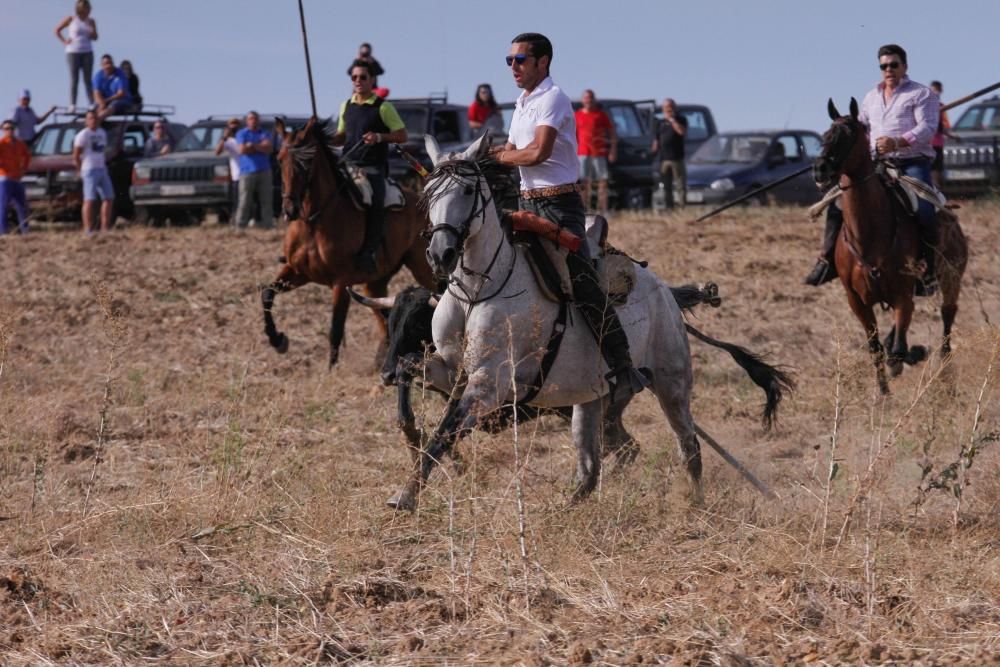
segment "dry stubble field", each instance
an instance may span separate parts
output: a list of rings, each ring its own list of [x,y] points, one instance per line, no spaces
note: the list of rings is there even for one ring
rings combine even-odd
[[[862,337],[837,285],[817,290],[800,285],[820,231],[800,209],[741,210],[697,226],[680,217],[622,217],[614,221],[613,242],[650,263],[668,281],[715,280],[722,288],[724,307],[694,314],[705,332],[749,346],[794,369],[800,389],[785,402],[779,429],[765,434],[756,420],[761,396],[726,355],[695,342],[695,418],[778,492],[782,499],[768,503],[705,447],[706,506],[689,508],[673,439],[650,395],[638,398],[625,416],[643,451],[625,471],[607,466],[599,493],[580,506],[566,507],[574,458],[568,430],[554,417],[520,426],[516,467],[513,434],[477,435],[465,444],[466,471],[447,465],[435,474],[416,515],[396,515],[383,504],[408,472],[408,456],[394,427],[394,391],[375,385],[373,325],[369,313],[353,310],[340,366],[326,369],[327,290],[314,285],[278,298],[277,319],[292,341],[288,355],[274,354],[263,337],[257,289],[273,272],[281,241],[276,232],[238,234],[224,228],[128,229],[88,242],[75,233],[46,232],[0,240],[0,664],[237,664],[361,662],[388,664],[943,664],[996,662],[1000,647],[1000,451],[997,420],[998,333],[989,322],[1000,315],[1000,207],[979,203],[961,211],[973,247],[951,363],[908,368],[886,401],[877,400]],[[940,324],[934,301],[920,303],[910,342],[937,344]],[[971,467],[952,482],[946,471],[972,445]],[[432,422],[443,402],[428,398],[419,409]]]

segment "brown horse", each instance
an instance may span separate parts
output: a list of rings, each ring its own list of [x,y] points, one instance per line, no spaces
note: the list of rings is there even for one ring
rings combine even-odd
[[[288,337],[276,329],[272,315],[275,295],[311,283],[331,286],[333,293],[333,309],[329,337],[331,366],[337,362],[350,300],[347,286],[364,283],[369,297],[386,296],[388,283],[404,264],[421,285],[433,289],[438,286],[425,256],[426,242],[419,234],[428,224],[426,216],[418,211],[416,194],[405,190],[406,204],[401,210],[386,212],[386,234],[377,255],[376,273],[366,273],[356,268],[353,256],[362,246],[366,215],[352,201],[353,182],[332,148],[330,121],[318,121],[314,116],[300,129],[287,129],[279,119],[275,128],[284,141],[278,157],[283,181],[282,210],[289,223],[284,239],[284,264],[275,280],[262,290],[265,331],[272,346],[281,354],[288,350]],[[384,350],[386,329],[384,319],[375,315],[383,336],[378,355]]]
[[[850,307],[865,329],[876,367],[879,389],[884,394],[888,393],[885,352],[888,348],[888,365],[893,377],[901,372],[904,363],[915,364],[926,358],[926,350],[920,346],[908,347],[907,336],[913,313],[916,282],[920,273],[918,261],[920,247],[917,224],[882,182],[870,154],[866,128],[858,121],[858,104],[852,97],[849,116],[841,116],[830,99],[827,109],[834,124],[824,136],[823,148],[813,167],[814,177],[819,187],[827,189],[838,179],[843,193],[839,198],[844,220],[835,248],[835,266],[846,291]],[[939,212],[940,240],[937,250],[937,272],[942,294],[941,316],[943,323],[942,358],[950,353],[950,334],[957,311],[961,280],[967,261],[967,243],[955,217],[950,211],[943,215]],[[874,308],[878,303],[893,310],[894,324],[883,345],[878,339],[878,326]]]

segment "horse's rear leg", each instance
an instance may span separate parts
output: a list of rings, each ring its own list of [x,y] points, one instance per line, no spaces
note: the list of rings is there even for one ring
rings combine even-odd
[[[624,410],[628,406],[628,401],[621,401],[608,405],[604,415],[603,428],[604,445],[603,452],[605,456],[614,454],[618,470],[634,462],[639,453],[640,448],[638,443],[630,433],[624,427],[622,418]]]
[[[691,382],[678,374],[659,370],[654,372],[653,387],[661,408],[677,437],[680,454],[686,470],[691,503],[696,506],[701,506],[704,501],[702,482],[702,462],[699,442],[695,430],[694,422],[690,412]]]
[[[574,406],[572,422],[572,434],[577,453],[576,487],[572,497],[572,502],[578,502],[589,496],[596,487],[599,481],[601,465],[601,455],[599,443],[599,435],[603,411],[601,398],[588,403]]]
[[[351,300],[345,285],[336,284],[332,286],[332,306],[331,323],[329,333],[329,365],[331,369],[339,361],[339,348],[343,340],[346,320]]]
[[[274,321],[272,312],[276,294],[290,291],[306,283],[306,278],[295,272],[290,265],[285,264],[274,281],[262,289],[261,294],[265,329],[270,345],[282,354],[287,352],[289,342],[287,336],[282,332],[277,331]]]

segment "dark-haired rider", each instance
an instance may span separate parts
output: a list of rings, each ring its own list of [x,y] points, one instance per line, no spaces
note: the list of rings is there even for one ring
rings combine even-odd
[[[403,122],[392,104],[374,94],[373,89],[374,77],[369,63],[356,60],[350,72],[354,92],[350,99],[343,102],[340,108],[337,132],[333,139],[334,144],[343,145],[349,161],[363,168],[372,188],[372,202],[366,213],[365,237],[360,250],[355,256],[357,268],[366,273],[375,273],[377,252],[382,243],[384,232],[384,216],[385,180],[388,174],[388,144],[393,143],[404,143],[407,139],[407,132]]]
[[[907,55],[903,48],[894,43],[879,47],[878,58],[883,80],[864,97],[858,120],[868,128],[871,151],[897,164],[903,173],[931,185],[931,166],[935,153],[930,143],[938,125],[940,102],[938,96],[929,88],[907,78]],[[923,254],[927,267],[923,280],[925,294],[931,294],[936,288],[935,257],[938,240],[938,232],[935,209],[931,203],[920,198],[918,208],[917,219]],[[804,283],[818,286],[836,277],[836,270],[833,263],[834,248],[843,220],[841,211],[833,205],[828,206],[823,253]]]
[[[552,56],[552,44],[546,37],[537,33],[524,33],[514,38],[506,62],[511,69],[515,84],[524,91],[517,100],[511,122],[508,143],[494,155],[503,164],[519,167],[521,182],[519,207],[555,222],[581,238],[585,238],[585,208],[576,183],[579,175],[574,114],[569,98],[552,80],[549,73]],[[575,303],[598,341],[603,356],[611,371],[608,378],[614,402],[622,401],[644,388],[648,382],[632,365],[627,336],[613,307],[600,287],[587,244],[583,242],[578,251],[570,253],[567,258]]]

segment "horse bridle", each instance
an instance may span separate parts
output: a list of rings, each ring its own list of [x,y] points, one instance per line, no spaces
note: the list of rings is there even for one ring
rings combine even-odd
[[[484,297],[479,297],[479,293],[490,279],[489,274],[496,262],[505,242],[501,240],[484,272],[473,271],[464,265],[465,243],[470,234],[472,222],[479,217],[485,218],[487,207],[494,202],[495,196],[490,187],[482,188],[482,182],[485,177],[479,165],[475,161],[452,159],[438,163],[428,179],[428,187],[435,178],[446,177],[459,184],[473,190],[474,197],[470,211],[461,224],[440,223],[432,226],[422,232],[422,236],[429,242],[437,232],[443,232],[455,235],[457,241],[459,266],[464,274],[477,276],[483,280],[475,294],[458,279],[449,274],[447,282],[463,292],[464,296],[454,293],[449,286],[449,291],[455,298],[471,307],[496,297],[506,286],[514,270],[518,253],[513,253],[513,258],[505,278],[493,293]],[[471,185],[463,184],[459,177],[458,170],[468,165],[474,168],[475,183]],[[484,194],[485,189],[489,194]]]
[[[290,192],[286,194],[284,185],[282,191],[282,206],[283,210],[286,200],[296,204],[300,213],[303,206],[305,193],[313,179],[313,173],[316,167],[317,157],[316,153],[322,150],[319,138],[311,137],[315,143],[313,147],[303,146],[286,146],[286,150],[293,161],[292,168],[294,172],[299,161],[294,155],[295,151],[304,151],[311,150],[315,153],[310,157],[302,159],[308,162],[308,169],[304,170],[306,174],[301,187],[301,192],[296,193]],[[344,171],[341,163],[332,167],[334,171],[340,170],[343,178],[339,186],[331,190],[321,205],[314,208],[306,222],[311,223],[315,221],[324,209],[346,186],[350,181],[349,175]],[[286,186],[291,188],[291,182]]]

